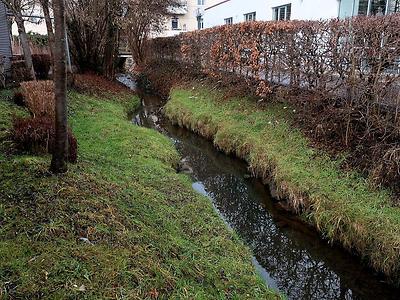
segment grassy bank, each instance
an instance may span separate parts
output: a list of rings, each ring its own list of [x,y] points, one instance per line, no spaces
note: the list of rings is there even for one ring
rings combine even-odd
[[[339,167],[339,162],[330,160],[327,156],[311,148],[306,138],[290,125],[293,110],[281,104],[269,104],[262,108],[256,105],[253,99],[224,99],[222,93],[197,84],[184,88],[175,88],[171,93],[171,98],[165,109],[166,114],[173,122],[190,129],[206,137],[213,139],[216,146],[229,153],[233,153],[247,161],[255,174],[275,184],[279,196],[288,199],[288,205],[295,210],[301,207],[306,207],[303,217],[316,226],[321,233],[329,239],[339,241],[346,249],[355,250],[376,269],[390,276],[399,284],[400,256],[400,209],[391,206],[389,194],[384,191],[373,191],[364,179],[356,174],[343,173]]]
[[[0,164],[0,298],[103,299],[153,299],[158,298],[189,299],[218,299],[229,298],[244,299],[277,298],[264,285],[256,274],[251,262],[250,252],[225,226],[214,212],[208,200],[192,191],[190,179],[185,176],[177,174],[173,167],[178,161],[178,155],[170,141],[155,131],[134,126],[126,120],[126,107],[132,108],[132,103],[138,104],[138,98],[130,99],[128,107],[121,100],[98,98],[73,92],[69,94],[71,124],[79,143],[79,163],[70,166],[70,171],[65,176],[53,177],[47,171],[51,158],[12,154],[4,151],[11,147],[7,131],[11,124],[11,113],[26,113],[9,103],[2,93],[0,100],[0,129],[2,141]]]

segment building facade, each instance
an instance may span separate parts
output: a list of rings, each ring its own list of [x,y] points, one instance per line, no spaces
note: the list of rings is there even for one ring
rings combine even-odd
[[[158,36],[173,36],[185,32],[192,31],[204,28],[204,11],[207,6],[211,6],[221,1],[219,0],[188,0],[184,2],[183,7],[175,10],[171,11],[171,17],[167,19],[164,27],[164,31]]]
[[[371,15],[386,14],[399,11],[400,4],[400,0],[250,0],[246,1],[240,0],[220,0],[218,3],[205,7],[204,26],[206,28],[227,24],[231,24],[255,20],[263,21],[280,20],[316,20],[336,18],[344,18],[359,15]]]
[[[8,71],[10,67],[10,63],[12,55],[11,44],[10,30],[9,23],[7,16],[7,12],[6,8],[2,2],[0,2],[0,59],[5,61],[4,62],[4,66],[6,71]]]

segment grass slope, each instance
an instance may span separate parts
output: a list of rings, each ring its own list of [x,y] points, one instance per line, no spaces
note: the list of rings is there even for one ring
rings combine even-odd
[[[258,106],[250,99],[235,99],[223,100],[222,93],[194,83],[193,87],[174,89],[165,109],[166,114],[173,122],[197,132],[206,137],[213,139],[216,146],[229,153],[233,153],[247,160],[254,172],[259,176],[272,181],[276,184],[280,196],[287,198],[294,210],[303,204],[310,209],[303,215],[319,229],[324,236],[330,239],[340,241],[347,249],[356,250],[378,270],[384,272],[399,283],[400,257],[400,209],[390,205],[389,195],[384,191],[373,191],[366,181],[356,174],[343,173],[339,167],[339,162],[333,161],[323,154],[309,147],[307,139],[297,130],[290,125],[292,111],[280,104],[270,104],[262,108]]]
[[[71,103],[70,116],[71,124],[79,142],[79,163],[71,166],[68,174],[58,177],[48,175],[49,157],[19,156],[3,156],[0,163],[0,298],[35,299],[153,299],[158,298],[187,299],[243,299],[278,298],[268,290],[256,274],[251,262],[250,252],[225,226],[214,212],[208,200],[192,191],[190,179],[176,173],[172,166],[178,162],[178,155],[170,141],[157,132],[131,125],[127,120],[124,105],[114,99],[101,99],[72,92],[69,97]],[[10,113],[20,110],[6,102],[3,97],[0,102],[1,125],[3,129],[10,126]]]

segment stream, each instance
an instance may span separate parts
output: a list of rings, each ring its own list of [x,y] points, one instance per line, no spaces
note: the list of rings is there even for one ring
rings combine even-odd
[[[284,294],[290,299],[400,299],[400,289],[396,289],[385,282],[384,278],[363,264],[360,259],[348,253],[340,247],[329,245],[327,241],[321,239],[315,230],[301,222],[294,216],[281,210],[276,206],[268,188],[257,179],[249,177],[246,162],[218,151],[211,142],[185,129],[173,125],[162,117],[162,108],[165,103],[160,97],[143,93],[141,97],[142,105],[130,118],[134,124],[157,130],[171,139],[182,157],[186,160],[192,169],[193,188],[198,192],[208,197],[219,215],[229,228],[233,229],[253,252],[253,263],[261,276],[268,286]],[[135,90],[135,84],[128,76],[120,75],[117,80]]]

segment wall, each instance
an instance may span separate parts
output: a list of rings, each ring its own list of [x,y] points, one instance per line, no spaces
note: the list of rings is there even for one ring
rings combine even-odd
[[[167,19],[165,23],[165,29],[162,33],[156,36],[163,36],[163,37],[176,35],[182,32],[193,31],[198,29],[198,25],[197,16],[200,11],[201,14],[204,10],[204,8],[215,4],[220,2],[220,0],[204,0],[204,5],[198,5],[198,0],[187,0],[187,10],[175,15],[179,20],[178,23],[178,30],[172,30],[172,17]]]
[[[10,58],[12,55],[11,51],[11,47],[10,34],[8,21],[6,15],[6,10],[2,2],[0,2],[0,55],[1,57],[5,56],[6,58],[6,65],[5,63],[6,70],[9,70],[10,66]]]
[[[291,3],[292,5],[292,10],[291,19],[307,20],[306,19],[314,20],[334,18],[338,17],[339,9],[339,0],[250,0],[246,1],[240,0],[229,0],[211,8],[206,9],[205,18],[205,27],[207,28],[219,25],[223,25],[225,18],[233,17],[233,23],[244,22],[244,14],[247,13],[256,11],[257,15],[257,20],[263,20],[265,21],[273,19],[273,9],[274,7]]]

